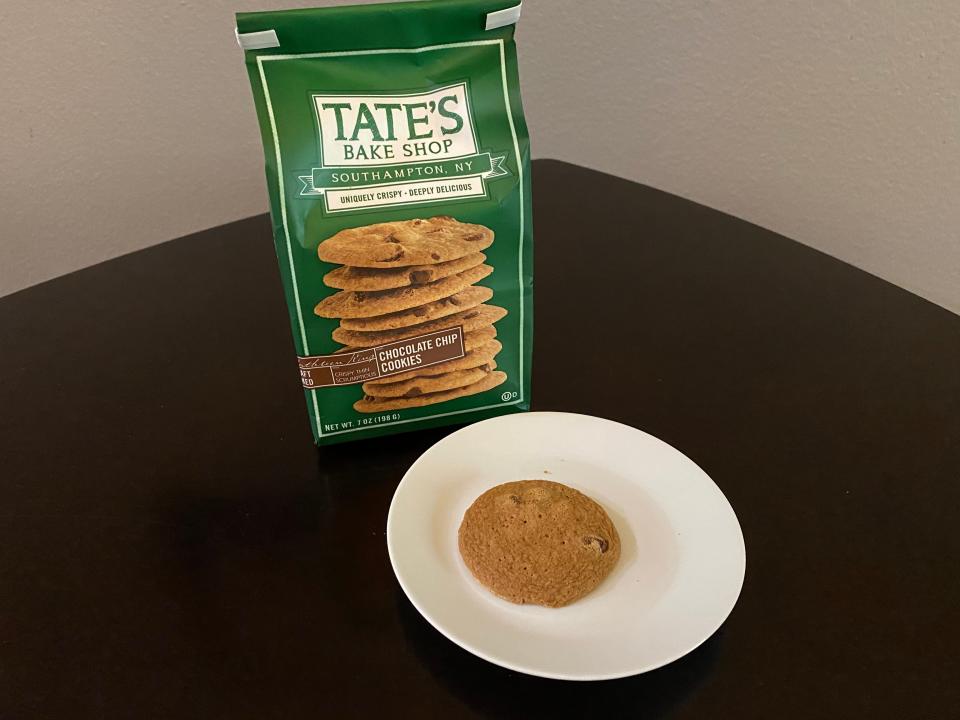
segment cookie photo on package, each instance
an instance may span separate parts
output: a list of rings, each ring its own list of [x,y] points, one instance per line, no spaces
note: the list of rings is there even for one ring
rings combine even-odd
[[[244,52],[263,143],[274,240],[312,432],[320,445],[486,418],[529,409],[532,344],[532,237],[529,140],[520,100],[514,29],[521,11],[518,1],[434,0],[237,14],[237,40]]]

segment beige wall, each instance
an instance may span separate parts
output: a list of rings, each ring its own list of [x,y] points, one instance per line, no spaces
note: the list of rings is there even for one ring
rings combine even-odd
[[[813,0],[806,2],[675,0],[527,0],[519,36],[524,97],[536,156],[566,159],[644,182],[753,221],[826,251],[960,313],[960,200],[960,41],[960,3],[944,0]],[[232,37],[234,10],[317,3],[207,0],[146,4],[115,0],[46,2],[11,4],[0,14],[5,30],[0,102],[0,295],[153,243],[266,210],[262,155],[243,61]]]

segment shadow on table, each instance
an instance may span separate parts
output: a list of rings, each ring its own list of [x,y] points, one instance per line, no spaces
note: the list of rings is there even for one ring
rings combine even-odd
[[[413,461],[434,444],[450,433],[460,429],[460,424],[446,427],[427,429],[390,436],[379,436],[315,448],[318,471],[321,481],[349,485],[354,477],[373,470],[385,472],[387,476],[382,479],[394,488]]]
[[[397,590],[398,615],[410,648],[440,684],[476,712],[496,718],[598,717],[612,712],[617,717],[641,717],[646,720],[667,717],[671,711],[693,696],[708,675],[715,661],[722,630],[685,657],[660,669],[634,677],[608,681],[580,682],[552,680],[525,675],[496,666],[469,653],[448,640],[423,619],[402,592]]]

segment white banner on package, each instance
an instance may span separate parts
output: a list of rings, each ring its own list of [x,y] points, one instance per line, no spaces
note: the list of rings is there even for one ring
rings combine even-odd
[[[484,197],[486,193],[482,175],[470,175],[447,179],[441,179],[389,184],[345,189],[326,189],[323,195],[328,212],[338,212],[400,204],[428,203],[446,199],[476,197]]]

